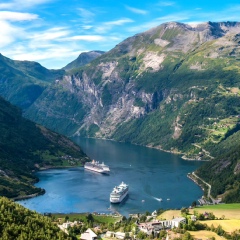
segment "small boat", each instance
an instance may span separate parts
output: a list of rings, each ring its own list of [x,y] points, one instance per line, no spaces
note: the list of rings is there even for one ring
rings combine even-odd
[[[167,198],[167,201],[170,201],[170,198]]]

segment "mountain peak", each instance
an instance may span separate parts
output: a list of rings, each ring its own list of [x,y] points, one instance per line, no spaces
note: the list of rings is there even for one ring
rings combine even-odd
[[[106,52],[98,50],[97,50],[93,50],[95,51],[83,52],[78,56],[78,58],[68,64],[64,67],[63,68],[64,70],[69,71],[75,68],[77,68],[87,64],[92,61],[96,58],[100,56]]]

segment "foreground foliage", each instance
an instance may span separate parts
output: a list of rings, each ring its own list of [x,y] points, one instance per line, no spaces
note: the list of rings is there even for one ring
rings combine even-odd
[[[66,236],[58,227],[52,223],[50,218],[41,215],[35,212],[29,210],[11,201],[4,197],[0,197],[0,209],[1,207],[0,216],[0,239],[5,240],[30,240],[28,239],[34,240],[47,239],[51,240],[58,239],[58,240],[65,239],[71,239]]]

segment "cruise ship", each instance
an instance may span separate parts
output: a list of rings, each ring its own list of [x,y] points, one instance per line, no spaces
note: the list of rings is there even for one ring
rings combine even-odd
[[[110,172],[109,166],[105,165],[102,161],[101,165],[98,161],[92,160],[92,162],[89,162],[85,163],[84,168],[88,170],[100,173],[106,174]]]
[[[113,190],[110,195],[110,202],[113,203],[119,203],[127,196],[129,189],[128,185],[123,182],[118,186],[114,187]]]

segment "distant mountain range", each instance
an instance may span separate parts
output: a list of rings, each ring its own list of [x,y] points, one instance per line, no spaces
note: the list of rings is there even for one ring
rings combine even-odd
[[[96,58],[100,56],[105,53],[102,51],[91,51],[89,52],[84,52],[79,55],[78,58],[73,61],[65,66],[66,67],[63,67],[64,70],[69,71],[75,68],[77,68],[85,65],[89,63],[95,59]]]
[[[170,22],[131,37],[118,44],[115,48],[103,54],[99,54],[84,63],[82,59],[90,59],[83,55],[60,71],[44,70],[48,75],[43,78],[38,68],[33,74],[19,67],[13,69],[12,64],[7,64],[7,59],[3,57],[0,66],[1,70],[0,94],[8,100],[24,109],[24,116],[53,130],[69,136],[76,135],[110,139],[148,146],[184,154],[185,158],[204,159],[211,160],[211,178],[199,170],[199,174],[203,176],[214,185],[214,179],[227,169],[228,174],[231,178],[231,187],[235,184],[234,191],[238,185],[237,180],[239,175],[237,160],[220,153],[220,149],[225,144],[236,150],[237,154],[239,150],[232,140],[239,141],[240,89],[240,22],[222,22],[218,23],[210,22],[194,25]],[[226,192],[226,184],[215,195]],[[221,166],[221,161],[232,163]],[[36,90],[27,92],[29,86]],[[221,156],[229,160],[220,160]],[[15,75],[11,75],[12,68]],[[86,54],[97,53],[95,51]],[[228,177],[225,182],[230,181]]]

